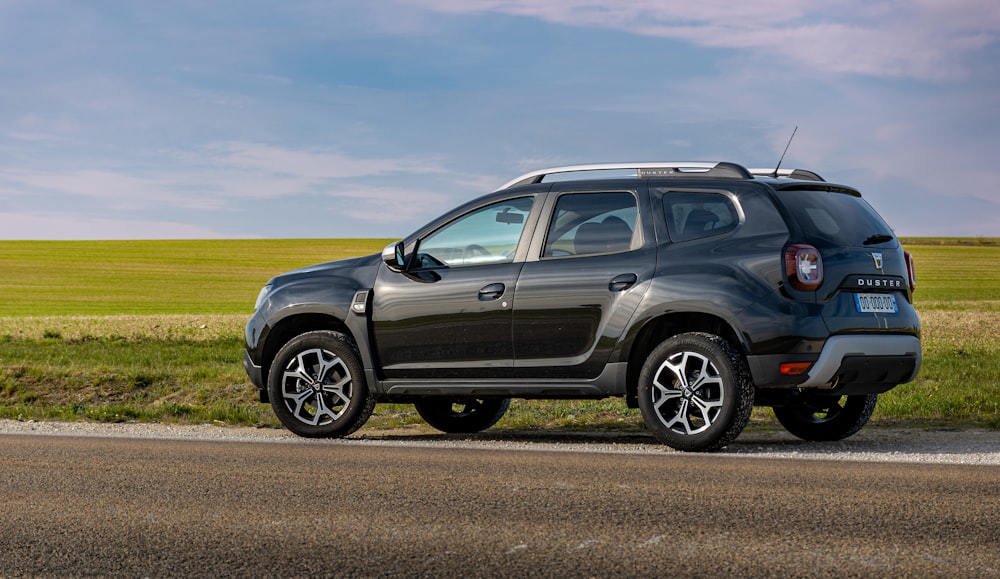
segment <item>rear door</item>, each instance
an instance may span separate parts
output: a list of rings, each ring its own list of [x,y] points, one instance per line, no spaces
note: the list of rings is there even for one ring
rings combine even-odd
[[[597,188],[580,188],[580,184],[570,183],[554,185],[540,219],[536,238],[533,242],[517,283],[514,305],[513,336],[515,376],[522,378],[593,378],[599,375],[638,304],[655,268],[655,237],[649,222],[649,206],[644,183],[630,180],[619,186],[612,184]]]

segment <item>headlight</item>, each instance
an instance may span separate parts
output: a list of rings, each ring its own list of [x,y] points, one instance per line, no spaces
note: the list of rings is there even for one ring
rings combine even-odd
[[[254,307],[255,312],[259,309],[270,292],[272,288],[272,285],[269,281],[260,291],[257,297]]]

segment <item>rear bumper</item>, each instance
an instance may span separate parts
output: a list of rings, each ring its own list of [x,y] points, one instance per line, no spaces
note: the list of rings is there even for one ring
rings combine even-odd
[[[811,366],[806,379],[797,387],[824,389],[854,393],[884,391],[898,384],[912,381],[919,371],[922,360],[920,339],[910,335],[870,335],[840,335],[829,338],[815,363]]]

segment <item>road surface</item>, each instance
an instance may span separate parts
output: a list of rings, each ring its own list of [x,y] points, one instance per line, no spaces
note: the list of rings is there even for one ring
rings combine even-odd
[[[729,453],[707,454],[530,449],[518,447],[375,443],[357,440],[319,442],[287,437],[251,441],[0,433],[0,576],[128,576],[546,577],[743,576],[881,576],[1000,577],[1000,465],[796,459]]]

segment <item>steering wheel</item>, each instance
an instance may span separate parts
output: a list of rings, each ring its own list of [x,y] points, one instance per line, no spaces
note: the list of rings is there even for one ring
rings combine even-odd
[[[417,258],[418,269],[428,269],[445,266],[445,264],[430,254],[418,253]]]
[[[471,244],[466,246],[463,252],[463,262],[478,255],[485,257],[491,256],[491,253],[487,249],[480,245],[476,244]]]

